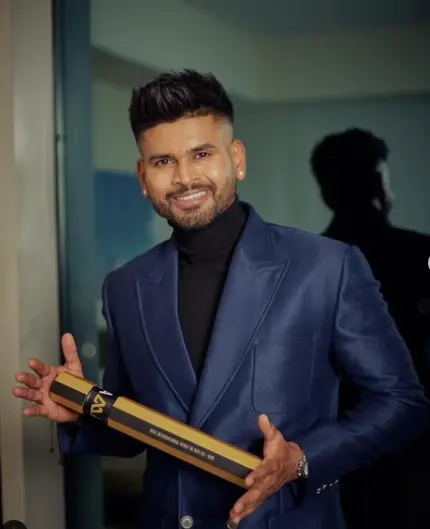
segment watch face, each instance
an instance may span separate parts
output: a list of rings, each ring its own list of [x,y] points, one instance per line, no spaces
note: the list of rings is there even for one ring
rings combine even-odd
[[[299,478],[304,479],[306,479],[308,476],[308,466],[307,459],[304,457],[300,463],[299,465],[298,474]]]

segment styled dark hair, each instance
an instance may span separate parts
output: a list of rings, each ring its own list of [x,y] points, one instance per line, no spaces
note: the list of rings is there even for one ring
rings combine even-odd
[[[384,140],[377,137],[369,131],[356,128],[352,128],[342,132],[325,136],[313,149],[310,160],[311,169],[320,187],[324,201],[331,209],[336,210],[345,202],[367,202],[375,198],[375,189],[381,184],[378,180],[377,164],[388,159],[389,150]]]
[[[234,120],[233,106],[224,88],[214,75],[209,73],[205,74],[189,69],[178,72],[163,73],[143,87],[133,90],[129,110],[130,126],[137,141],[145,131],[161,123],[172,122],[186,116],[196,116],[213,115],[228,119],[232,124]]]

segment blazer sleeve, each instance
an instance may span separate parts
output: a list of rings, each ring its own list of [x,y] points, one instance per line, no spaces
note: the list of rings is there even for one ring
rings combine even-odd
[[[77,424],[59,424],[59,444],[62,455],[80,454],[125,457],[133,457],[144,451],[145,445],[138,441],[110,428],[104,423],[89,416],[83,416]],[[103,313],[107,327],[107,343],[108,351],[102,385],[104,389],[116,396],[124,396],[134,400],[134,396],[128,374],[123,362],[108,301],[108,276],[104,282],[102,290],[102,301]]]
[[[334,359],[348,380],[360,389],[361,399],[358,405],[338,420],[321,424],[294,439],[302,448],[307,456],[309,469],[308,490],[320,493],[347,473],[367,465],[381,456],[395,451],[420,434],[429,420],[429,406],[417,376],[408,350],[391,317],[371,269],[360,250],[353,246],[347,248],[344,258],[337,297],[333,335],[333,351]]]

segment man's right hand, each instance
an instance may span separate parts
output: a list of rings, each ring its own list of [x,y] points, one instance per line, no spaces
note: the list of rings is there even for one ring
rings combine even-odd
[[[31,359],[28,364],[34,373],[19,372],[15,374],[15,380],[24,385],[13,389],[13,396],[26,400],[36,404],[31,407],[25,409],[24,414],[29,417],[43,417],[58,423],[75,422],[80,418],[79,414],[55,403],[50,397],[50,391],[53,380],[62,372],[66,371],[79,377],[83,377],[82,366],[78,356],[77,347],[73,336],[69,334],[64,334],[61,341],[62,349],[65,359],[65,364],[62,366],[50,366],[35,358]]]

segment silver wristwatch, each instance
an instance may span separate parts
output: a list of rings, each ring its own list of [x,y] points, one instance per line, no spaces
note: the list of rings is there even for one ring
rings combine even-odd
[[[304,453],[299,463],[297,469],[297,475],[299,479],[307,479],[308,477],[308,462],[305,454]]]

